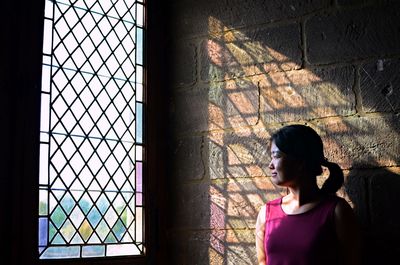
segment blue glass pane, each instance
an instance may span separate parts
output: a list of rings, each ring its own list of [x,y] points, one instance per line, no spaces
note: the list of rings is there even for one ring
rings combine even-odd
[[[98,200],[96,204],[99,210],[102,214],[106,214],[105,213],[107,210],[109,206],[109,201],[107,199],[104,195],[101,195],[100,199]]]
[[[75,258],[79,257],[80,248],[78,247],[51,247],[46,250],[41,257],[42,258],[46,259],[57,258]]]
[[[92,208],[92,209],[88,215],[88,218],[90,223],[93,227],[97,226],[98,223],[101,219],[101,215],[97,209],[96,208]]]
[[[79,204],[84,213],[87,214],[90,209],[92,205],[93,204],[86,199],[88,198],[83,197],[79,202]]]
[[[142,142],[143,144],[143,104],[141,103],[136,103],[136,142],[141,144]]]
[[[39,247],[39,254],[40,254],[47,248],[44,247]]]
[[[121,240],[126,230],[126,228],[122,222],[120,221],[122,220],[118,220],[114,226],[113,229],[112,229],[118,240]]]
[[[67,193],[64,197],[61,202],[61,205],[63,208],[67,213],[68,214],[70,214],[72,210],[75,205],[75,201],[74,200],[70,194],[71,193]]]
[[[82,248],[82,256],[85,257],[93,257],[104,256],[105,252],[105,247],[103,246],[86,246]]]
[[[39,218],[39,246],[46,246],[48,242],[47,243],[48,233],[48,219],[46,218]]]

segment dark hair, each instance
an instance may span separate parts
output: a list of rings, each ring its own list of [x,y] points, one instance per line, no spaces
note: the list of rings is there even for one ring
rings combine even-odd
[[[344,179],[343,172],[338,164],[330,162],[324,157],[323,144],[321,138],[315,130],[305,125],[295,124],[297,125],[290,125],[283,127],[272,135],[271,139],[281,151],[290,156],[304,161],[306,167],[314,177],[322,174],[322,165],[328,168],[330,173],[328,178],[322,186],[321,190],[327,193],[334,193],[342,186]]]

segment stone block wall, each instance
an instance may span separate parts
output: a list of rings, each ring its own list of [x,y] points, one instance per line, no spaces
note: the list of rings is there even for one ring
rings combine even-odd
[[[357,215],[363,230],[364,248],[364,264],[398,264],[396,254],[400,249],[400,244],[396,238],[400,236],[400,214],[397,209],[400,202],[397,190],[400,186],[400,7],[399,1],[325,0],[295,1],[285,0],[239,0],[213,1],[178,0],[171,3],[171,61],[167,64],[171,72],[169,122],[170,126],[169,153],[169,221],[167,233],[170,244],[171,264],[256,264],[254,237],[254,227],[258,211],[265,202],[285,193],[282,189],[273,185],[269,178],[268,164],[270,160],[268,146],[271,133],[284,125],[295,123],[307,124],[317,130],[324,140],[326,157],[336,162],[345,170],[346,184],[339,194],[349,200]]]

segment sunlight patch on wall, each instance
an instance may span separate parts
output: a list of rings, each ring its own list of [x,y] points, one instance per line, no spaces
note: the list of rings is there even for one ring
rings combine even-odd
[[[279,196],[283,190],[273,185],[267,178],[260,178],[256,182],[254,177],[264,177],[269,175],[268,165],[269,159],[268,145],[271,132],[278,128],[282,122],[295,122],[307,117],[333,116],[354,113],[354,98],[352,88],[352,69],[336,70],[328,70],[318,75],[309,70],[299,70],[299,62],[293,61],[287,56],[270,47],[264,42],[257,40],[257,36],[248,35],[248,31],[227,30],[221,22],[214,18],[209,18],[210,31],[209,38],[205,43],[207,60],[203,62],[202,69],[209,74],[204,79],[209,81],[208,100],[208,134],[207,138],[209,174],[213,183],[210,187],[210,241],[209,254],[210,264],[225,264],[237,259],[254,260],[253,238],[248,234],[245,256],[237,255],[238,239],[233,233],[238,229],[253,229],[258,209],[265,201],[267,196]],[[334,82],[344,75],[349,74],[349,83],[340,88]]]

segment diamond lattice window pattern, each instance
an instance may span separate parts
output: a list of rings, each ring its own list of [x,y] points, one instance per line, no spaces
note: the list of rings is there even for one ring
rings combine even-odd
[[[124,0],[47,0],[45,9],[42,76],[39,189],[39,231],[38,246],[40,259],[47,259],[99,257],[135,255],[145,255],[143,188],[143,98],[144,86],[143,82],[144,64],[143,48],[144,42],[144,1]]]

